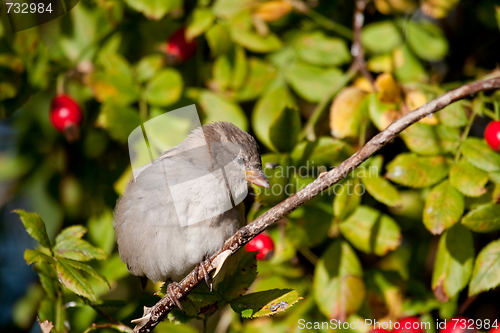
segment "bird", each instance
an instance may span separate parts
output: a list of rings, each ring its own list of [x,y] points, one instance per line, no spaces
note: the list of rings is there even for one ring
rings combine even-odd
[[[225,241],[239,229],[245,225],[245,208],[243,200],[251,184],[269,188],[269,183],[262,168],[259,145],[251,135],[229,122],[215,122],[197,127],[177,146],[161,154],[150,163],[140,168],[129,182],[122,196],[118,199],[114,212],[113,224],[115,231],[119,255],[131,274],[138,276],[144,281],[163,282],[171,281],[167,288],[167,294],[178,307],[182,309],[172,290],[179,281],[204,260],[221,249]],[[204,265],[201,265],[208,285],[209,281]]]

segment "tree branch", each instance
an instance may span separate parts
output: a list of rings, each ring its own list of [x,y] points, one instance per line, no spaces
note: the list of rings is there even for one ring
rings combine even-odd
[[[454,102],[481,91],[485,91],[500,88],[500,77],[467,84],[454,90],[450,91],[393,122],[389,127],[375,136],[357,152],[331,171],[322,173],[317,179],[295,194],[278,204],[246,226],[240,229],[226,242],[221,250],[206,261],[211,263],[224,251],[230,250],[233,254],[253,238],[270,226],[306,202],[344,178],[353,170],[379,150],[410,125],[427,116],[436,112]],[[138,322],[133,332],[149,332],[176,306],[166,295],[157,304],[150,308],[145,308],[145,315]],[[194,289],[198,284],[204,280],[202,272],[195,269],[191,272],[181,281],[177,296],[180,298],[184,297]],[[211,267],[206,267],[209,272],[215,268]]]

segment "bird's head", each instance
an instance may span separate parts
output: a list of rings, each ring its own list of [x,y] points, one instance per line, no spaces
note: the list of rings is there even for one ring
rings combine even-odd
[[[230,151],[231,160],[236,164],[237,169],[241,169],[244,177],[247,181],[258,186],[269,188],[269,183],[262,168],[259,146],[253,137],[233,124],[226,122],[216,122],[202,127],[205,138],[209,144],[216,143],[229,143],[229,145],[223,145],[225,152]],[[236,155],[235,159],[232,158]]]

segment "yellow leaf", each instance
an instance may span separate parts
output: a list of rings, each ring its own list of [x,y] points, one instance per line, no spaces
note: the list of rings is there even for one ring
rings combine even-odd
[[[412,12],[415,9],[416,5],[415,1],[411,0],[375,0],[374,2],[377,10],[384,15],[395,14]]]
[[[113,185],[113,187],[116,193],[122,196],[132,176],[132,170],[131,166],[129,166],[120,177]]]
[[[414,90],[406,94],[405,101],[407,106],[410,111],[412,111],[418,108],[427,103],[427,98],[424,93],[418,90]]]
[[[287,15],[291,12],[292,8],[291,4],[287,1],[270,1],[260,4],[255,11],[254,14],[256,17],[264,21],[269,22],[277,21]]]
[[[390,54],[384,54],[380,55],[374,56],[369,59],[367,63],[367,67],[370,71],[380,73],[384,73],[382,72],[388,73],[392,71],[393,69],[393,62],[392,55]]]
[[[381,102],[386,103],[398,103],[401,99],[401,90],[398,84],[394,79],[392,75],[388,73],[383,73],[378,76],[375,81],[375,87],[379,93],[378,97]]]
[[[384,112],[383,111],[380,121],[380,129],[381,131],[386,129],[391,123],[401,117],[401,113],[399,111],[395,110],[388,110]]]
[[[359,134],[360,123],[362,115],[358,107],[366,95],[366,93],[356,87],[352,86],[343,89],[334,100],[331,106],[330,113],[330,127],[333,136],[338,138],[355,137]]]
[[[375,92],[373,86],[367,78],[362,76],[363,77],[358,77],[354,82],[354,86],[361,90],[362,91],[367,93],[371,93]]]
[[[405,101],[408,108],[408,111],[412,111],[417,109],[426,103],[427,103],[427,98],[424,93],[419,90],[413,90],[406,94]],[[439,119],[436,117],[432,116],[430,117],[426,117],[419,120],[419,123],[431,125],[436,125],[439,123]]]

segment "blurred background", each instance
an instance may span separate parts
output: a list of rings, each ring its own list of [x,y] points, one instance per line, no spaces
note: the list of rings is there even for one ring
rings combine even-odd
[[[498,0],[367,0],[360,40],[365,54],[368,77],[354,70],[351,49],[356,33],[353,28],[354,2],[350,0],[290,0],[272,1],[250,0],[82,0],[65,15],[36,27],[13,33],[3,4],[0,28],[0,331],[5,332],[40,332],[36,317],[45,294],[36,274],[23,258],[24,249],[36,247],[13,210],[19,208],[39,213],[45,223],[51,240],[62,228],[80,223],[89,229],[86,240],[105,251],[109,259],[90,263],[111,282],[111,290],[98,281],[91,281],[98,298],[123,302],[106,310],[125,324],[142,315],[142,306],[155,304],[157,285],[142,291],[136,278],[131,276],[117,255],[111,213],[131,174],[127,139],[131,131],[145,121],[175,109],[195,103],[204,123],[220,120],[229,121],[255,136],[259,140],[267,173],[274,188],[259,193],[249,212],[250,221],[317,177],[319,165],[329,169],[343,161],[392,120],[453,88],[473,80],[498,75],[500,37]],[[258,263],[259,275],[251,291],[285,287],[295,289],[305,298],[284,314],[251,320],[242,319],[227,306],[210,318],[210,332],[291,332],[297,330],[297,320],[327,321],[331,318],[372,318],[395,321],[404,316],[417,315],[429,322],[454,316],[467,300],[463,314],[473,319],[500,318],[498,287],[471,300],[462,285],[447,301],[435,299],[432,277],[439,236],[432,235],[422,222],[423,204],[432,184],[410,186],[393,181],[397,204],[376,185],[349,205],[331,193],[315,198],[267,231],[275,245],[273,258]],[[424,126],[448,126],[453,129],[450,149],[433,151],[412,144],[412,137],[398,139],[383,149],[374,165],[379,167],[405,152],[453,157],[472,111],[477,116],[466,131],[481,139],[499,95],[466,102],[458,115],[452,112]],[[107,321],[69,292],[63,299],[71,332],[83,332],[95,322]],[[376,250],[364,248],[361,229],[381,217],[390,219],[389,240]],[[346,274],[360,277],[362,288],[336,281],[327,260],[344,253],[356,268]],[[390,107],[356,113],[366,96],[393,92]],[[337,107],[343,110],[333,123],[329,104],[345,86],[358,89]],[[476,200],[491,201],[498,179],[490,176],[484,195],[466,198],[465,209],[473,209]],[[499,238],[498,230],[472,235],[476,255],[489,242]],[[199,322],[181,325],[161,324],[156,331],[196,332]],[[339,227],[339,223],[356,213],[361,214],[351,229]],[[282,172],[283,168],[303,166],[307,172]],[[324,290],[337,282],[340,293]],[[361,203],[368,211],[353,211]],[[349,182],[359,182],[358,176],[351,175]],[[353,298],[341,296],[351,290]],[[381,78],[389,74],[389,84]],[[373,86],[370,76],[377,79]]]

